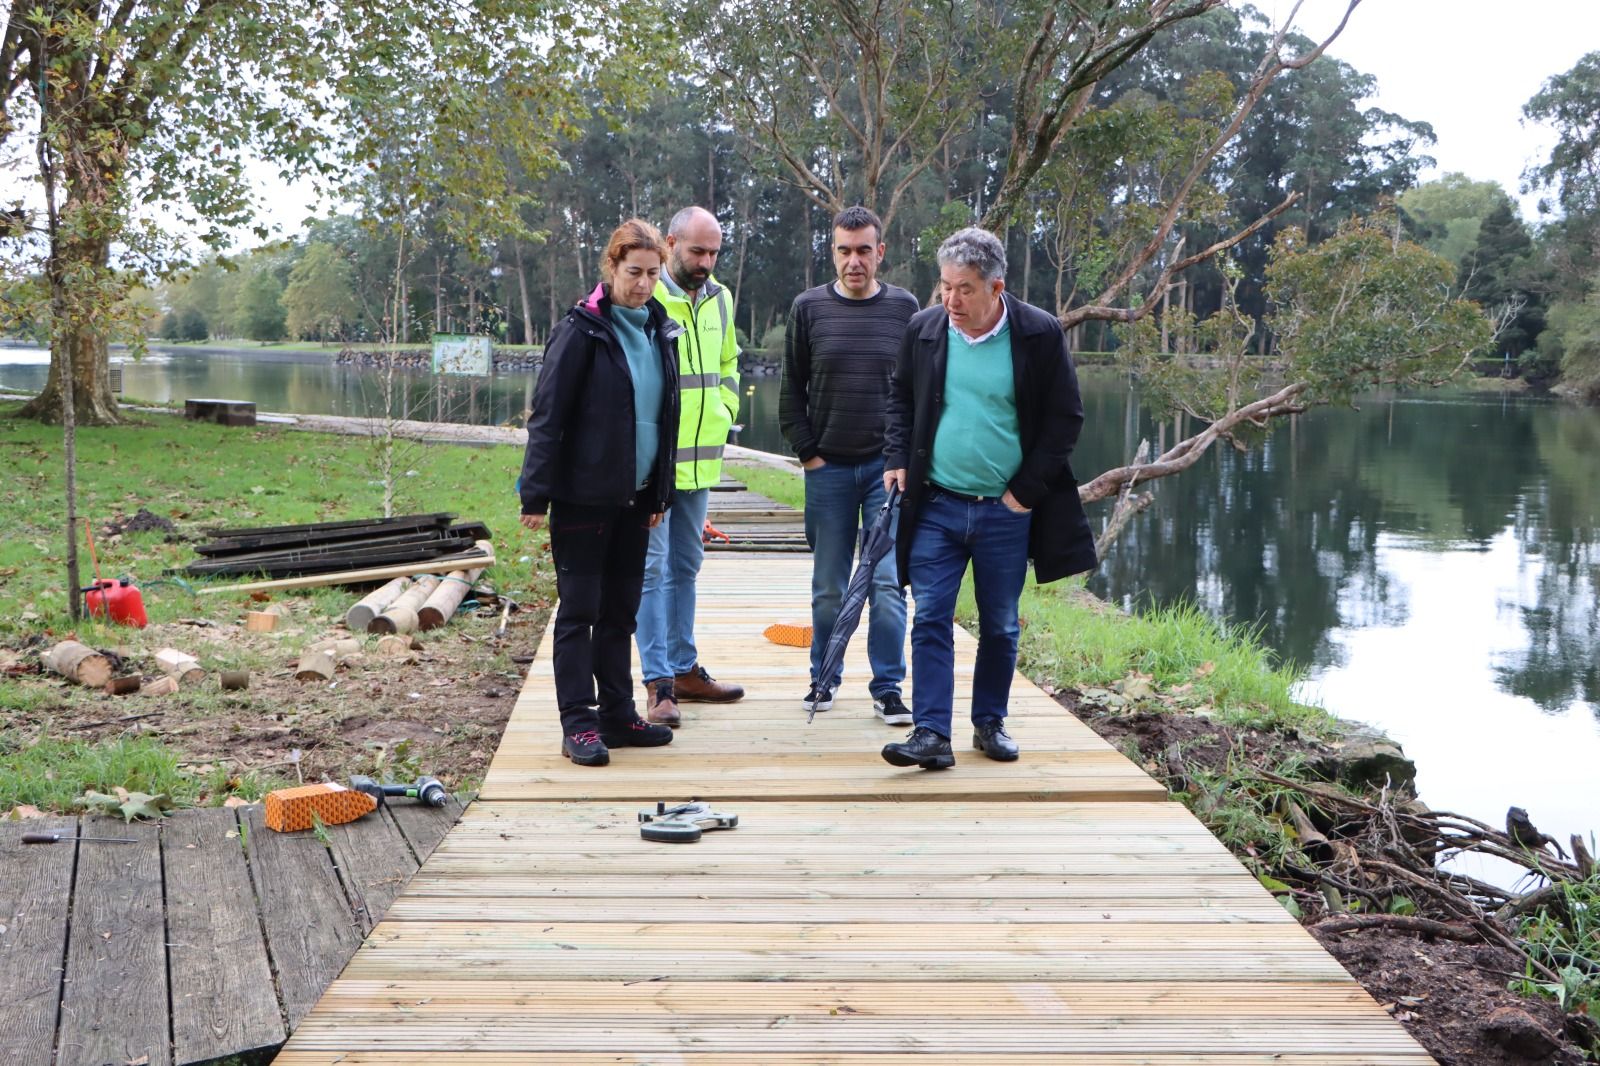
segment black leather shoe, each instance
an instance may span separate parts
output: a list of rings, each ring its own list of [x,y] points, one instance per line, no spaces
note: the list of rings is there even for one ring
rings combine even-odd
[[[884,760],[895,766],[918,766],[927,770],[947,769],[954,765],[955,761],[949,740],[926,727],[916,727],[903,742],[885,745],[881,753]]]
[[[1019,748],[1015,741],[1005,732],[1004,721],[999,719],[991,719],[976,724],[973,739],[973,747],[984,752],[988,758],[999,761],[1016,761],[1019,757]]]
[[[609,749],[630,746],[647,747],[663,746],[671,743],[674,735],[672,728],[666,725],[647,722],[634,714],[629,721],[613,722],[602,718],[600,734],[603,742]]]

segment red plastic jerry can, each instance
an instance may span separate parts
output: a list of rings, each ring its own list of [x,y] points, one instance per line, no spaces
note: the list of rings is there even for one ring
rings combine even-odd
[[[90,616],[103,616],[114,623],[144,628],[148,621],[140,592],[129,577],[124,576],[117,580],[99,578],[92,587],[84,590],[87,608]]]

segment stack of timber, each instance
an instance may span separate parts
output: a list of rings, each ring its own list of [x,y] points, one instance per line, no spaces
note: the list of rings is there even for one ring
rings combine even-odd
[[[194,549],[203,558],[188,565],[184,571],[191,576],[262,575],[271,578],[296,577],[446,559],[472,552],[478,541],[487,541],[491,534],[483,522],[455,522],[453,513],[435,513],[270,527],[205,530],[214,539]]]

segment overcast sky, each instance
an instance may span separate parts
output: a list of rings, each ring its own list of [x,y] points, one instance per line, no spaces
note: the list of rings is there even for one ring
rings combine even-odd
[[[1600,0],[1364,0],[1329,53],[1378,79],[1378,95],[1369,102],[1410,120],[1431,122],[1439,141],[1430,151],[1439,166],[1422,174],[1423,181],[1460,170],[1475,180],[1495,180],[1523,204],[1524,214],[1533,220],[1537,196],[1519,196],[1520,173],[1532,161],[1543,161],[1556,138],[1547,128],[1522,123],[1521,108],[1550,76],[1570,70],[1583,55],[1600,49]],[[1299,21],[1308,36],[1329,31],[1345,8],[1345,0],[1306,0]],[[1282,18],[1292,7],[1292,0],[1264,0],[1261,10]]]
[[[1368,102],[1410,120],[1431,122],[1439,141],[1430,151],[1439,166],[1422,174],[1423,181],[1457,170],[1476,180],[1495,180],[1517,199],[1532,222],[1537,197],[1518,194],[1520,176],[1528,162],[1544,158],[1555,139],[1547,129],[1522,123],[1521,108],[1549,76],[1569,70],[1586,53],[1600,49],[1600,0],[1363,0],[1330,53],[1377,79],[1379,93]],[[287,189],[263,166],[255,169],[267,191],[266,214],[288,234],[297,233],[307,213],[304,197]],[[1347,0],[1305,0],[1298,21],[1302,31],[1319,39],[1334,27]],[[1256,0],[1257,6],[1276,21],[1292,11],[1293,0]]]

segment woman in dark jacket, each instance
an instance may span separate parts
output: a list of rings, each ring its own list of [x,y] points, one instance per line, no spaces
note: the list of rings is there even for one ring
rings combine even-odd
[[[602,263],[602,283],[555,327],[548,342],[527,426],[528,439],[520,483],[523,526],[537,531],[549,510],[551,551],[556,565],[559,601],[554,628],[553,664],[565,755],[580,765],[607,765],[610,747],[666,745],[672,740],[671,728],[647,723],[636,713],[632,696],[631,647],[641,592],[649,529],[657,524],[671,499],[678,416],[677,337],[681,330],[652,295],[668,251],[659,231],[644,221],[630,218],[611,235]]]

